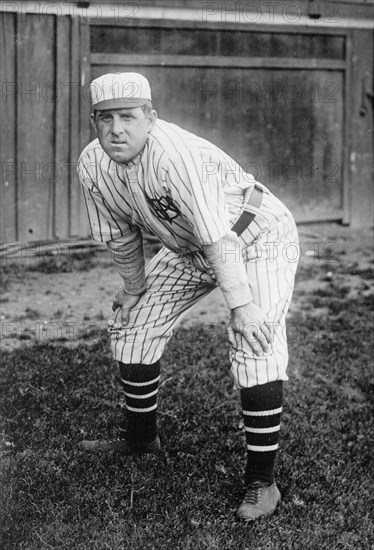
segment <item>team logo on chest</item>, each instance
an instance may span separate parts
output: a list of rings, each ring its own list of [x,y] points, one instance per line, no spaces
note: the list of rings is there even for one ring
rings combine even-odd
[[[153,209],[156,213],[158,217],[164,220],[171,222],[182,213],[180,211],[169,196],[163,196],[159,198],[150,198],[146,193],[147,202],[151,205]]]

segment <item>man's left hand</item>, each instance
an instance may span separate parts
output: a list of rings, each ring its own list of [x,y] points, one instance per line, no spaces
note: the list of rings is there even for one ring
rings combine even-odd
[[[128,324],[131,309],[137,304],[140,299],[141,295],[132,295],[127,293],[122,289],[116,293],[111,310],[115,311],[119,308],[121,308],[121,318],[122,328]],[[113,325],[114,328],[121,328],[115,326],[116,324]]]

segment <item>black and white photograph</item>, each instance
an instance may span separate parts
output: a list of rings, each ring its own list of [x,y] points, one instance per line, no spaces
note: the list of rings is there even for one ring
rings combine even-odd
[[[0,1],[1,138],[0,225],[0,550],[374,550],[374,0],[258,0],[18,1]]]

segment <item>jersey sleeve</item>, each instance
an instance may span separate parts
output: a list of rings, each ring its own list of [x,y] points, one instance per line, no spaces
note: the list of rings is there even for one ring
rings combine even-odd
[[[77,170],[85,201],[90,227],[92,237],[95,241],[104,242],[115,240],[129,234],[134,230],[131,224],[131,220],[126,218],[125,215],[118,215],[110,208],[95,182],[95,176],[91,173],[94,168],[95,164],[88,159],[80,157]]]
[[[191,150],[185,147],[181,152],[163,159],[160,176],[170,192],[171,197],[178,207],[183,217],[188,220],[193,229],[195,235],[202,245],[210,244],[219,240],[230,231],[230,225],[219,167],[209,161],[209,157],[200,150]]]

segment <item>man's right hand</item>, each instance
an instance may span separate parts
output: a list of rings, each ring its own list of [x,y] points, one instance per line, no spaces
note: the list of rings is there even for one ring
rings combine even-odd
[[[271,351],[271,345],[274,339],[274,335],[266,322],[266,313],[259,307],[252,302],[242,306],[232,309],[230,322],[228,328],[229,341],[235,345],[235,339],[232,332],[240,333],[246,340],[255,355],[259,356],[263,356]]]
[[[111,310],[115,311],[119,308],[122,308],[121,313],[121,319],[122,327],[127,326],[129,319],[131,309],[137,304],[140,299],[141,295],[133,295],[126,293],[122,288],[116,293]],[[116,324],[112,326],[115,328],[122,328],[119,326],[115,326]]]

